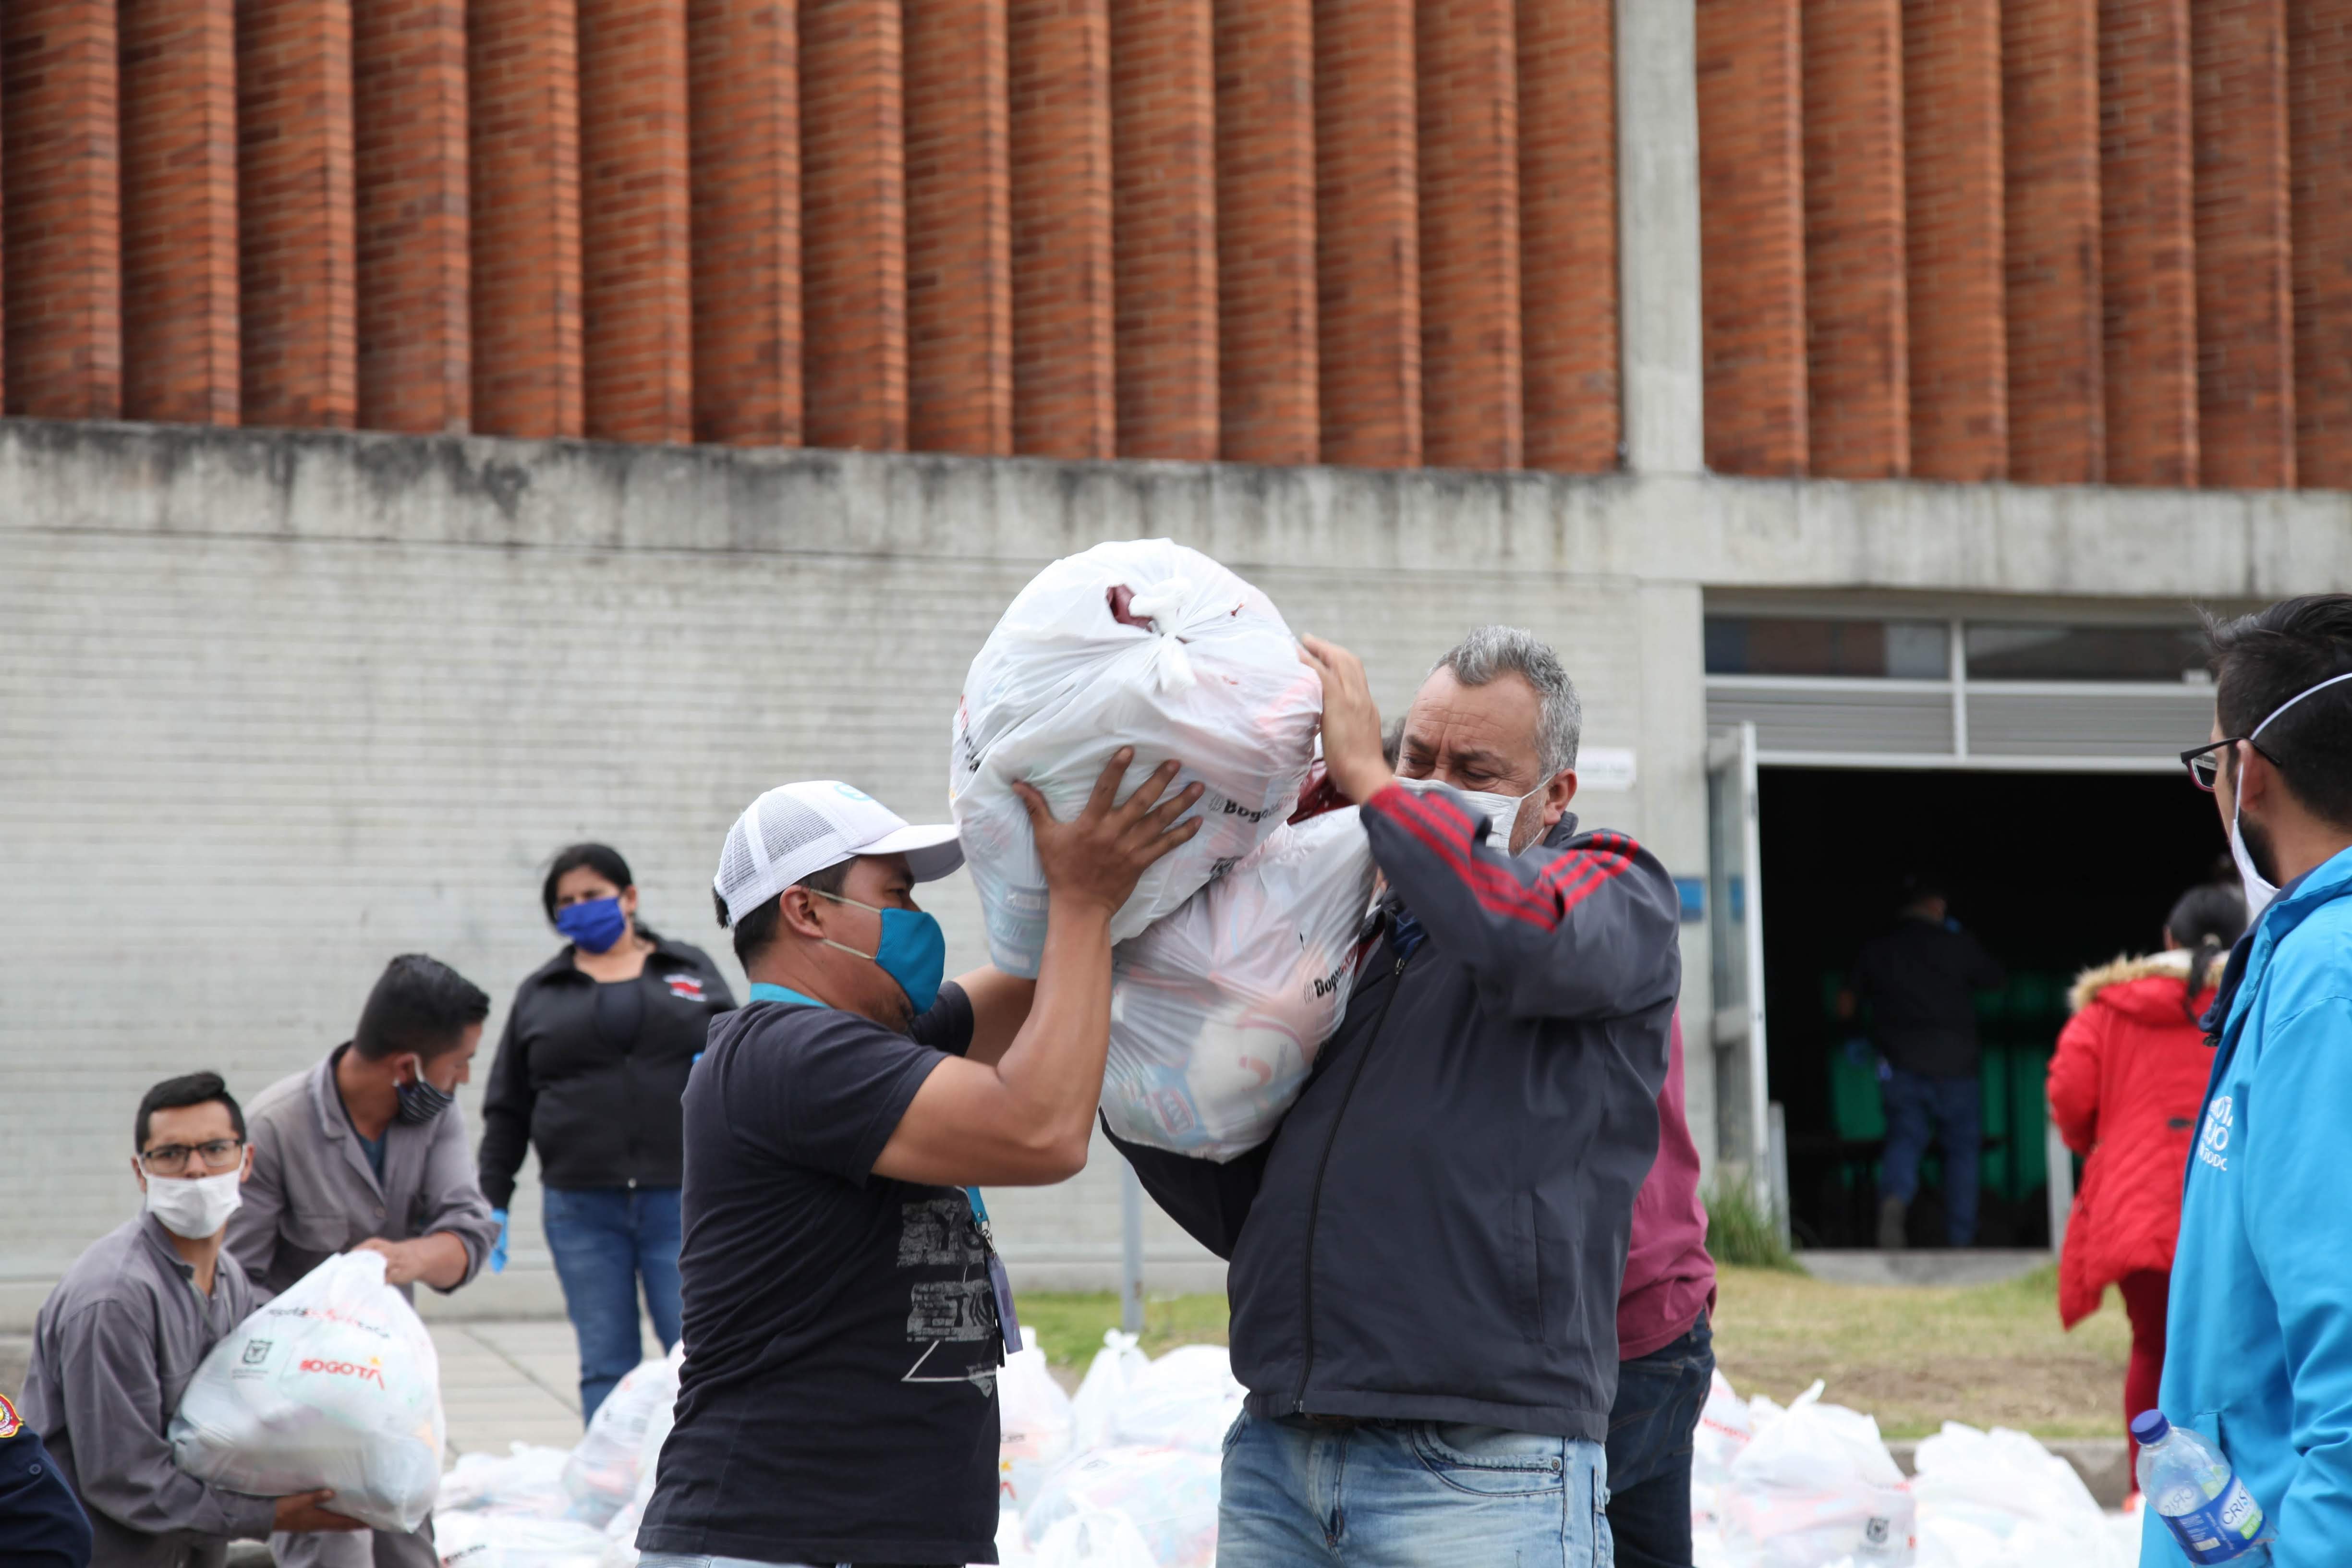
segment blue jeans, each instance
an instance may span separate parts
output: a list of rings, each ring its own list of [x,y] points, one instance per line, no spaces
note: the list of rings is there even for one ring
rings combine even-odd
[[[1242,1415],[1225,1438],[1217,1555],[1218,1568],[1459,1568],[1463,1564],[1608,1568],[1612,1562],[1605,1449],[1596,1442],[1512,1432],[1489,1426],[1406,1421],[1329,1426]]]
[[[1976,1229],[1981,1134],[1981,1087],[1978,1078],[1931,1078],[1893,1068],[1881,1085],[1887,1127],[1879,1194],[1908,1204],[1917,1193],[1918,1164],[1929,1143],[1931,1125],[1942,1146],[1944,1163],[1943,1191],[1948,1247],[1971,1246]]]
[[[642,1279],[645,1306],[666,1352],[677,1342],[680,1313],[679,1255],[681,1241],[680,1189],[674,1187],[550,1189],[543,1189],[543,1226],[578,1342],[582,1416],[587,1423],[620,1379],[643,1360],[638,1295]]]
[[[1710,1387],[1715,1364],[1709,1323],[1703,1313],[1688,1334],[1647,1355],[1621,1363],[1607,1445],[1610,1499],[1607,1509],[1619,1568],[1691,1568],[1693,1554],[1690,1480],[1696,1427]]]

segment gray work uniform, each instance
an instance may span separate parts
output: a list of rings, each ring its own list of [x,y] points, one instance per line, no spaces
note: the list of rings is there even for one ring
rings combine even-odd
[[[267,1538],[274,1518],[275,1500],[212,1486],[176,1468],[165,1433],[184,1390],[208,1351],[256,1308],[257,1294],[237,1261],[225,1251],[219,1257],[209,1298],[196,1291],[194,1267],[180,1258],[160,1222],[144,1213],[93,1243],[67,1272],[39,1311],[22,1405],[22,1416],[38,1434],[84,1506],[93,1530],[92,1568],[216,1568],[232,1540]]]
[[[383,1177],[379,1181],[341,1101],[333,1075],[346,1044],[310,1069],[276,1082],[246,1108],[255,1166],[240,1208],[230,1219],[226,1247],[271,1295],[283,1290],[325,1259],[372,1237],[399,1242],[446,1231],[462,1242],[468,1260],[462,1286],[478,1273],[499,1230],[479,1188],[461,1110],[454,1105],[425,1125],[391,1122],[383,1139]],[[380,1531],[274,1536],[270,1544],[280,1568],[437,1567],[430,1520],[412,1535]]]

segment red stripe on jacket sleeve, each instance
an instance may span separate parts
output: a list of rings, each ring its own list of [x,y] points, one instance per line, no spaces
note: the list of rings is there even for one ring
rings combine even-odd
[[[1455,820],[1450,823],[1428,809],[1436,797],[1421,796],[1397,784],[1377,794],[1367,805],[1383,814],[1436,854],[1454,870],[1481,906],[1492,913],[1511,916],[1548,931],[1557,926],[1559,910],[1551,899],[1476,858],[1455,836],[1474,832],[1475,825],[1449,802],[1445,803]]]

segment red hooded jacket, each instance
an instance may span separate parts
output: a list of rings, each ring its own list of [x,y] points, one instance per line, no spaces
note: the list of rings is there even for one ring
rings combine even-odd
[[[2185,1009],[2189,953],[2176,952],[2121,960],[2084,973],[2073,991],[2074,1016],[2062,1032],[2048,1071],[2047,1094],[2051,1114],[2069,1148],[2086,1156],[2084,1174],[2067,1226],[2060,1268],[2060,1312],[2068,1328],[2096,1310],[2106,1286],[2135,1271],[2169,1271],[2178,1237],[2184,1173],[2213,1057],[2190,1013],[2201,1014],[2213,998],[2210,987]]]

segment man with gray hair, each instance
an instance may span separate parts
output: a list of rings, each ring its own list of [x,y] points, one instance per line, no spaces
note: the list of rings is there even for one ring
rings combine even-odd
[[[1676,889],[1659,862],[1622,834],[1580,831],[1570,814],[1581,710],[1553,651],[1525,631],[1481,626],[1439,661],[1412,700],[1391,766],[1360,662],[1342,648],[1309,637],[1302,657],[1322,677],[1324,755],[1332,784],[1357,805],[1387,889],[1365,932],[1377,948],[1297,1101],[1269,1142],[1223,1165],[1120,1144],[1157,1201],[1205,1246],[1229,1260],[1234,1369],[1250,1394],[1224,1450],[1218,1560],[1227,1568],[1545,1562],[1595,1568],[1611,1562],[1606,1449],[1619,1370],[1618,1313],[1633,1206],[1656,1154],[1679,972]]]

